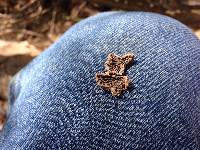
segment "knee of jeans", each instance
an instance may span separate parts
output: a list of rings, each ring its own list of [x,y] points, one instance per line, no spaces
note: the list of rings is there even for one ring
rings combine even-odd
[[[50,110],[48,107],[55,107],[54,111],[60,113],[60,106],[65,108],[71,114],[73,106],[79,108],[84,118],[96,118],[98,124],[105,126],[105,122],[114,119],[120,127],[129,128],[133,131],[136,130],[143,130],[137,133],[146,135],[150,129],[152,132],[152,139],[157,138],[158,132],[162,133],[169,132],[167,135],[170,139],[177,134],[188,135],[188,131],[191,138],[192,133],[198,133],[200,116],[199,110],[200,108],[199,100],[200,92],[200,73],[199,69],[200,59],[200,42],[186,26],[179,22],[171,18],[157,14],[140,12],[113,12],[109,13],[103,13],[80,22],[67,31],[61,38],[47,50],[29,64],[23,72],[23,77],[11,83],[11,95],[15,93],[14,100],[21,92],[23,103],[18,103],[19,105],[30,106],[30,104],[37,105],[30,107],[32,111],[38,113],[37,106],[43,106]],[[95,80],[95,73],[99,72],[103,72],[105,59],[109,53],[114,53],[118,55],[123,55],[129,52],[133,52],[136,56],[132,67],[129,68],[126,73],[131,81],[130,88],[122,93],[121,97],[113,97],[110,93],[106,92],[98,86]],[[105,116],[103,120],[97,118]],[[128,127],[129,123],[135,124]]]

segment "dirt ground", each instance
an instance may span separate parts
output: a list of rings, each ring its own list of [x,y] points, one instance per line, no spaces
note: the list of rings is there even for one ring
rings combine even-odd
[[[161,13],[170,16],[179,20],[191,28],[200,39],[200,0],[160,0],[158,1],[152,0],[92,0],[88,1],[84,0],[15,0],[17,1],[9,0],[1,0],[0,3],[0,129],[2,129],[6,114],[7,108],[8,90],[8,84],[13,75],[29,62],[42,51],[61,36],[69,27],[83,19],[101,12],[116,10],[139,11],[147,11]]]

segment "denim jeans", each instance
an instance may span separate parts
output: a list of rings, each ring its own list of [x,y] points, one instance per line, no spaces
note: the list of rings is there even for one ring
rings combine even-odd
[[[0,134],[0,150],[19,150],[31,149],[35,150],[46,149],[60,150],[65,149],[70,149],[74,150],[79,149],[104,149],[108,150],[112,149],[125,150],[129,149],[140,150],[169,150],[173,149],[178,150],[196,150],[200,149],[200,42],[186,26],[174,19],[157,14],[141,12],[110,12],[97,15],[84,20],[70,28],[62,37],[18,73],[12,80],[10,84],[9,101],[10,104],[8,118],[5,126],[3,130]],[[126,72],[131,82],[130,87],[119,96],[114,96],[97,85],[95,78],[95,73],[104,71],[104,63],[109,53],[114,53],[121,56],[129,52],[133,52],[136,56],[134,63]]]

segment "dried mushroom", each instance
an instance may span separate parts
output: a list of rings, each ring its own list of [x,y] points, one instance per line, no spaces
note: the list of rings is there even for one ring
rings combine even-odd
[[[129,81],[127,76],[125,74],[125,70],[127,65],[128,65],[132,62],[134,58],[134,54],[130,53],[127,54],[121,57],[118,56],[113,53],[112,53],[108,55],[107,60],[104,65],[105,66],[105,70],[104,73],[96,73],[96,81],[98,85],[102,87],[102,88],[111,92],[113,96],[119,96],[122,92],[122,91],[127,89],[129,85]]]

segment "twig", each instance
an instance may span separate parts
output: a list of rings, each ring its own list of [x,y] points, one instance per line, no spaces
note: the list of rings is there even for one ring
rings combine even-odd
[[[37,0],[33,0],[31,1],[27,4],[20,8],[19,11],[23,11],[29,7],[36,2],[37,2]]]
[[[55,9],[52,14],[52,19],[50,25],[50,34],[53,34],[55,25],[56,15],[57,13]]]
[[[43,35],[36,32],[24,29],[21,31],[23,34],[31,35],[32,36],[43,37]]]

